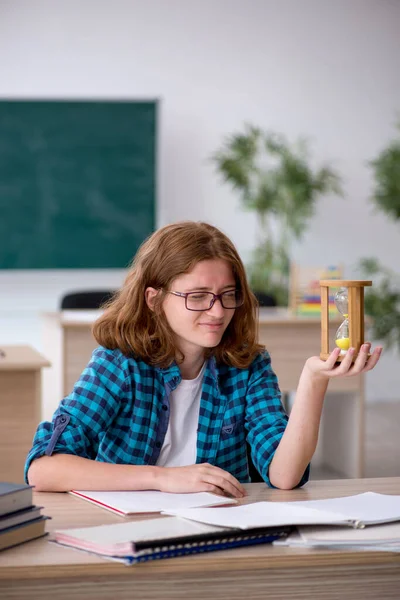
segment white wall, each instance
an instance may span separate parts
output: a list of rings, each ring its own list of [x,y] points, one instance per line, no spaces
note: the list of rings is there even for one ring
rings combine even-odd
[[[365,164],[394,134],[394,122],[400,108],[400,2],[392,0],[161,0],[1,0],[0,5],[0,97],[38,98],[161,98],[158,225],[185,218],[209,220],[231,235],[245,261],[254,245],[257,230],[254,215],[243,213],[233,192],[219,181],[208,159],[226,134],[239,129],[245,121],[288,134],[291,139],[301,134],[312,137],[315,162],[330,160],[344,176],[346,199],[323,198],[304,240],[294,250],[294,259],[303,264],[345,262],[350,277],[358,258],[372,254],[396,270],[399,250],[399,227],[373,211],[367,200],[371,190],[371,178]],[[124,273],[109,271],[0,272],[0,343],[30,343],[41,350],[39,315],[43,311],[56,309],[62,292],[89,285],[107,287],[119,285]],[[397,398],[400,374],[397,355],[386,354],[380,368],[369,375],[368,400]]]

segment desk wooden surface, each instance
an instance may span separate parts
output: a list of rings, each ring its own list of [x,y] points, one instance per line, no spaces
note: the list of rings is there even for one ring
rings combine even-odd
[[[33,348],[29,346],[21,345],[10,345],[4,346],[0,345],[0,349],[3,353],[0,357],[0,371],[29,371],[38,370],[43,367],[49,367],[50,363],[47,359]]]
[[[293,600],[315,598],[322,600],[345,598],[385,598],[399,598],[400,580],[400,553],[297,549],[264,545],[139,564],[129,567],[78,551],[56,546],[43,538],[0,553],[0,596],[2,600],[28,598],[55,599],[107,599],[111,598],[148,600],[157,598],[176,599],[232,598],[265,599],[266,597]],[[270,490],[263,484],[246,485],[249,495],[244,502],[261,500],[282,501],[316,499],[348,495],[369,491],[400,495],[400,478],[345,480],[311,482],[301,489],[292,491]],[[45,507],[43,512],[53,518],[48,523],[48,530],[122,522],[123,518],[66,494],[36,493],[34,502]]]

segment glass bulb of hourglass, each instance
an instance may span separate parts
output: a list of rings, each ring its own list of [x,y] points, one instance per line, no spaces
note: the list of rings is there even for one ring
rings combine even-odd
[[[347,288],[346,288],[341,287],[337,292],[334,299],[335,303],[336,306],[339,312],[346,318],[347,318],[348,314],[348,292]]]
[[[346,317],[343,322],[339,327],[336,333],[335,340],[336,345],[340,348],[342,352],[346,352],[349,348],[350,344],[349,333],[349,323]]]
[[[343,323],[339,327],[336,333],[335,340],[336,345],[341,349],[341,353],[345,353],[349,348],[350,344],[349,333],[348,310],[348,292],[347,288],[340,288],[337,292],[335,296],[335,304],[339,312],[343,315],[344,319]]]

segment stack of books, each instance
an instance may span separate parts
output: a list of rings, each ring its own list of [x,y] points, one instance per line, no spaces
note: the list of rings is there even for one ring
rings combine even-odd
[[[41,515],[41,507],[33,505],[32,486],[23,484],[19,484],[0,482],[0,551],[45,535],[45,522],[48,517]]]

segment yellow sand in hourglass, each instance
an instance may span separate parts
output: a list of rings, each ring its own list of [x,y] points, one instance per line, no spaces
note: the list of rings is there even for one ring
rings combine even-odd
[[[341,314],[343,316],[344,320],[337,330],[335,338],[335,343],[340,349],[343,354],[347,352],[350,346],[349,328],[348,313],[348,292],[347,288],[342,287],[337,292],[334,299],[336,307]]]

